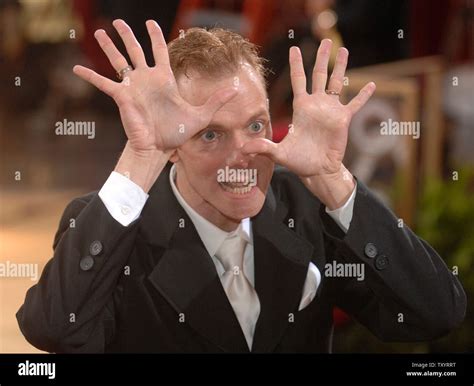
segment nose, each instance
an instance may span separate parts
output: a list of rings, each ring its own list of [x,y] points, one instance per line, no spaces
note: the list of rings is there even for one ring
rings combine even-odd
[[[226,165],[230,167],[239,168],[247,168],[251,157],[247,154],[243,154],[241,150],[245,144],[250,140],[240,133],[236,133],[232,138],[229,152],[226,158]]]

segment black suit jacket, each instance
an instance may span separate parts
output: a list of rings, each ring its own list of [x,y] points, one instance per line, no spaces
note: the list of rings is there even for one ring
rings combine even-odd
[[[38,283],[29,290],[17,316],[21,330],[29,342],[40,349],[52,352],[248,352],[244,336],[222,286],[213,263],[189,218],[174,196],[169,185],[169,164],[155,183],[139,219],[126,228],[113,219],[96,192],[74,200],[65,209],[54,242],[54,256],[47,264]],[[296,176],[283,169],[276,169],[263,209],[252,221],[254,238],[255,285],[261,304],[261,311],[256,327],[252,352],[327,352],[331,350],[333,306],[340,306],[382,340],[401,341],[429,340],[445,334],[464,320],[466,297],[461,285],[434,250],[407,227],[399,228],[396,217],[374,197],[362,183],[358,182],[352,221],[348,233],[344,234],[324,210],[324,206],[304,186]],[[365,279],[324,277],[325,264],[333,261],[365,264]],[[309,262],[314,262],[323,276],[315,298],[305,309],[298,311]],[[75,227],[70,227],[71,219],[75,219]]]

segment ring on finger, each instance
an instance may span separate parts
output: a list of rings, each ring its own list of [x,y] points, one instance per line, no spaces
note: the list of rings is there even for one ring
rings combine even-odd
[[[117,77],[119,80],[123,80],[125,74],[128,72],[133,70],[133,67],[131,65],[127,65],[126,67],[122,69],[117,72]]]
[[[326,94],[331,95],[341,96],[340,95],[340,93],[336,91],[327,89],[326,91],[325,89]]]

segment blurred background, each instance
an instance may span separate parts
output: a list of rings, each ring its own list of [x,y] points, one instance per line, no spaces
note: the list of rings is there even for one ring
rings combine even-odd
[[[112,78],[116,75],[92,35],[97,28],[105,29],[124,53],[124,48],[111,24],[114,18],[123,18],[132,28],[145,51],[149,64],[154,64],[144,22],[150,18],[158,21],[169,41],[191,26],[218,26],[235,30],[259,45],[271,71],[268,84],[275,142],[286,136],[291,117],[291,93],[287,51],[291,45],[301,46],[307,73],[311,71],[319,41],[331,37],[335,49],[343,45],[350,50],[349,69],[342,98],[348,100],[370,79],[377,83],[377,93],[352,121],[346,163],[351,171],[373,189],[400,218],[433,246],[461,281],[467,293],[469,305],[465,321],[459,329],[436,341],[405,344],[381,342],[338,309],[334,310],[335,323],[334,352],[472,352],[474,347],[474,103],[473,30],[474,2],[469,0],[180,0],[154,1],[132,0],[0,0],[0,264],[36,264],[39,274],[52,255],[52,242],[62,211],[70,200],[89,191],[99,189],[113,169],[126,140],[116,107],[112,100],[73,75],[72,65],[82,64]],[[38,352],[21,336],[14,315],[22,303],[27,289],[36,282],[30,277],[6,277],[0,277],[0,352]],[[94,122],[96,136],[56,134],[57,122]],[[420,128],[420,135],[381,135],[381,122],[407,122],[411,128]]]

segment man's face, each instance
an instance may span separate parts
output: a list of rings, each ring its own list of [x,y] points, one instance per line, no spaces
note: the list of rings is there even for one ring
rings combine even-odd
[[[251,66],[244,64],[234,76],[227,76],[215,79],[205,78],[196,74],[189,77],[181,76],[178,80],[179,91],[184,99],[193,105],[202,105],[217,90],[238,84],[237,95],[217,111],[209,125],[179,148],[171,159],[177,166],[177,185],[180,192],[191,207],[204,217],[221,228],[229,231],[235,228],[243,218],[255,216],[261,210],[273,172],[273,162],[265,156],[251,156],[242,154],[241,149],[245,143],[257,138],[272,138],[272,133],[265,86],[255,70]]]

